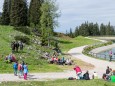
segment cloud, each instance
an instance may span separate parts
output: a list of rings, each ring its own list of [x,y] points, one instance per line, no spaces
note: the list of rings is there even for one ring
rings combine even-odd
[[[2,12],[2,9],[4,0],[1,0],[0,3],[0,12]]]
[[[114,21],[115,23],[114,17],[115,19],[115,7],[114,5],[115,1],[113,0],[57,0],[58,4],[59,2],[59,7],[61,10],[61,14],[62,12],[60,19],[59,17],[59,22],[61,23],[59,28],[56,29],[56,31],[61,32],[59,31],[63,31],[65,32],[67,28],[68,32],[70,28],[74,28],[73,29],[77,26],[78,26],[82,23],[86,21],[92,22],[96,23],[94,22],[98,22],[100,25],[100,23],[104,23],[107,24],[110,20],[111,24],[115,25]]]

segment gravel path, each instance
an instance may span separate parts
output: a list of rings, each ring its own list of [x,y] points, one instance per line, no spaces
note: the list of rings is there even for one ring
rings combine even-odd
[[[90,63],[95,66],[95,68],[91,70],[89,70],[90,75],[92,75],[95,70],[98,74],[101,79],[103,73],[105,73],[106,67],[109,66],[111,67],[109,68],[115,69],[115,62],[110,62],[106,61],[93,58],[86,56],[82,54],[82,51],[85,46],[81,46],[81,47],[74,48],[67,52],[69,53],[69,54],[76,58],[80,59],[85,62]],[[63,72],[59,72],[47,73],[32,73],[28,75],[28,80],[35,81],[44,81],[57,79],[61,79],[66,78],[66,79],[71,76],[74,77],[76,76],[75,71],[67,71]],[[18,78],[18,76],[15,76],[12,74],[0,74],[0,82],[5,81],[24,81],[23,78],[24,77]]]
[[[115,68],[115,62],[111,62],[103,60],[101,60],[89,57],[82,54],[82,51],[85,46],[81,46],[83,47],[79,47],[71,49],[68,53],[72,55],[73,57],[83,60],[81,61],[85,61],[85,62],[93,64],[95,67],[93,70],[89,70],[90,74],[93,74],[94,71],[96,71],[101,79],[103,72],[104,74],[107,66],[108,66],[114,70]]]

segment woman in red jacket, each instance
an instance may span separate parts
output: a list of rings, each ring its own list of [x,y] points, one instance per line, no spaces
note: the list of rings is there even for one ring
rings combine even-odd
[[[75,79],[80,79],[82,76],[82,72],[80,67],[78,66],[77,65],[74,69],[76,72],[77,78]]]

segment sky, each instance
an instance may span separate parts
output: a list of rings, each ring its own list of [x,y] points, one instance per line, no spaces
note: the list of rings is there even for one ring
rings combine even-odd
[[[61,16],[58,18],[59,26],[54,30],[58,32],[62,32],[66,33],[65,32],[70,30],[71,27],[74,32],[75,27],[80,25],[86,21],[92,22],[94,23],[98,22],[96,23],[102,24],[100,23],[108,24],[109,20],[111,23],[111,25],[115,26],[115,4],[114,6],[115,0],[57,0],[56,2],[59,7],[59,11],[61,12]],[[4,0],[0,0],[1,4],[0,2],[0,11],[2,11],[2,7],[3,3]]]

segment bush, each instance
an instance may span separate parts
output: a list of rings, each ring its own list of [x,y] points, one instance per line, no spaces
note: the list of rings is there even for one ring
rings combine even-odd
[[[91,46],[93,45],[85,47],[83,51],[84,54],[89,55],[89,52],[93,49],[100,47],[105,46],[112,44],[111,40],[110,42],[109,40],[108,42],[96,45]]]
[[[24,33],[30,35],[31,33],[31,29],[29,27],[23,26],[21,27],[14,27],[14,29]]]
[[[26,36],[15,36],[15,38],[14,36],[15,40],[19,40],[23,42],[23,43],[30,44],[30,38],[29,38]]]
[[[43,46],[47,46],[48,44],[48,39],[47,41],[46,37],[42,37],[41,44]]]

